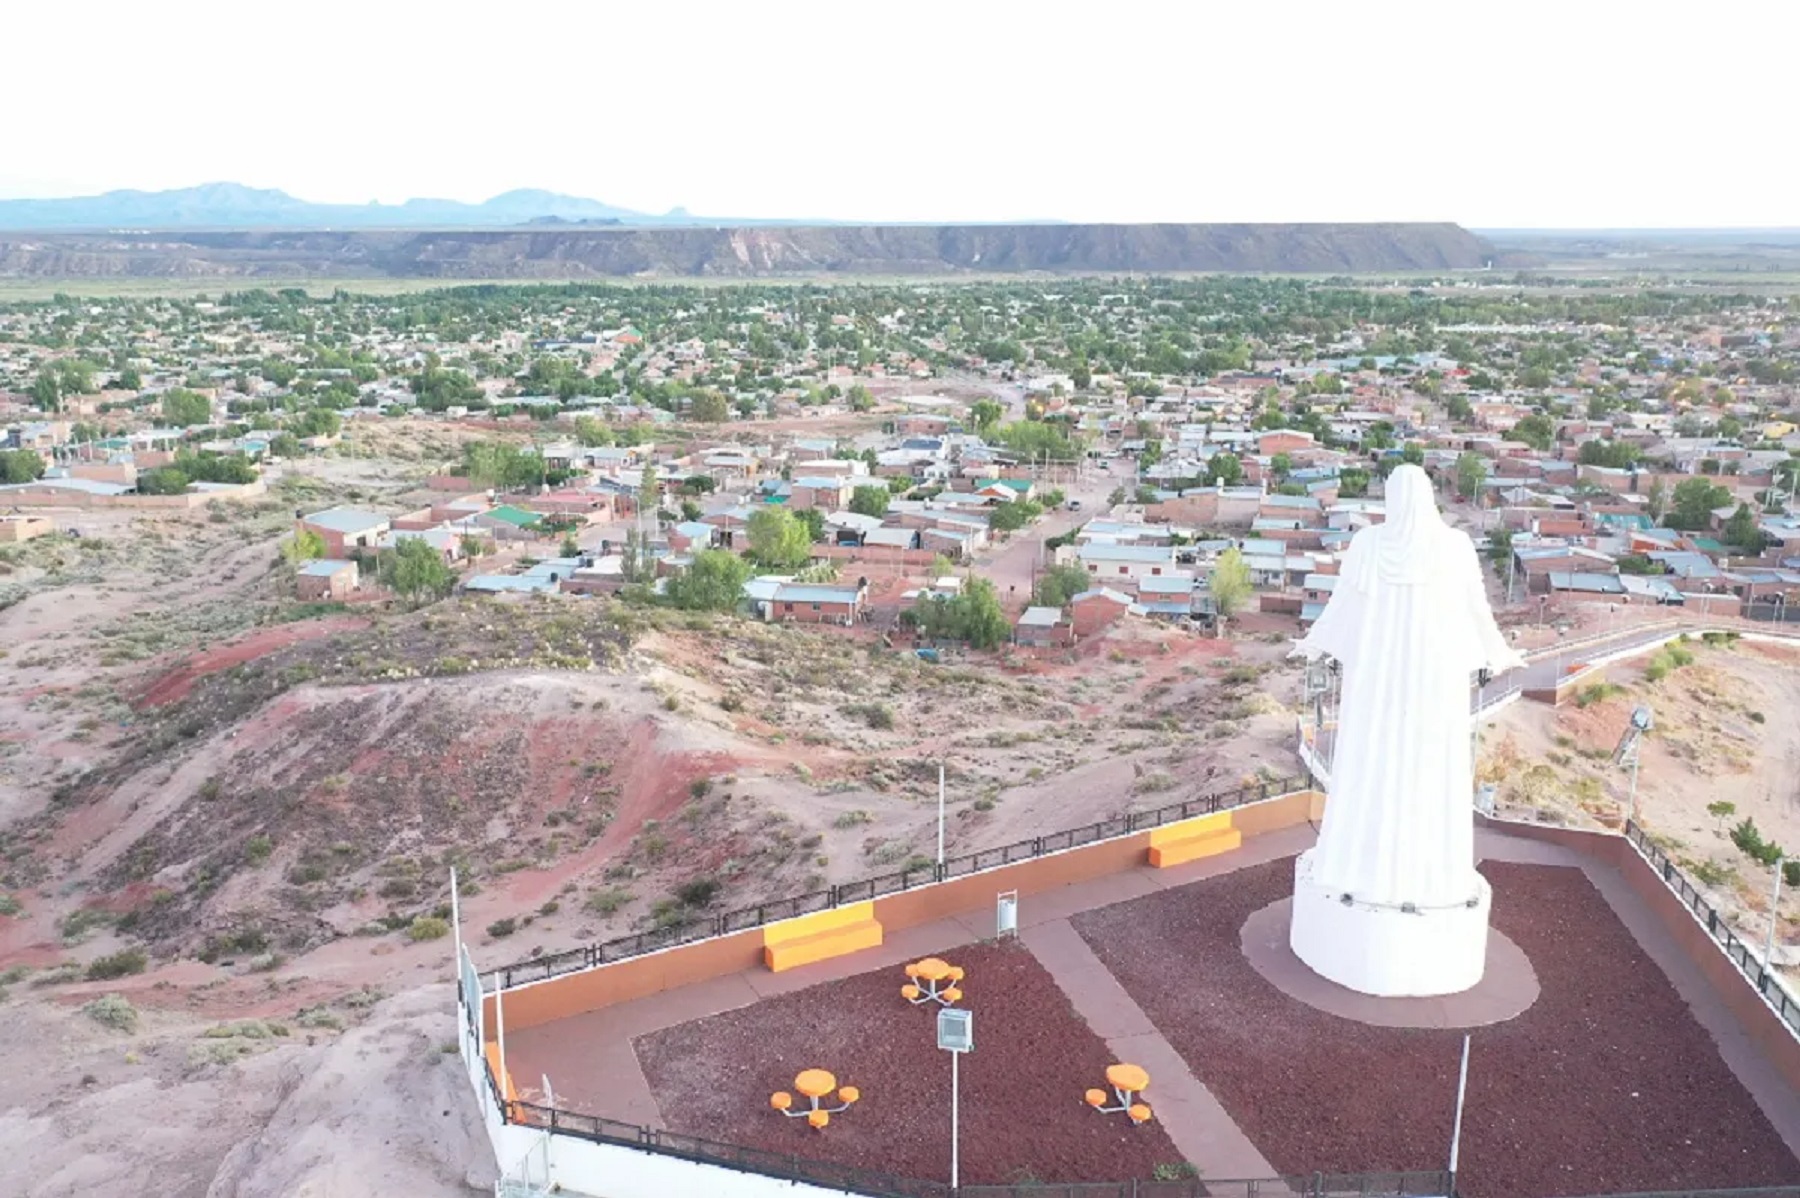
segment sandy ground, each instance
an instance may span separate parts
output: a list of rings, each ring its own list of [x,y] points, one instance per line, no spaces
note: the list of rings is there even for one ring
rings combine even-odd
[[[1521,814],[1541,813],[1585,827],[1622,814],[1629,800],[1629,772],[1610,760],[1635,706],[1651,706],[1657,727],[1641,746],[1637,798],[1640,823],[1663,841],[1696,881],[1712,877],[1711,890],[1739,926],[1761,944],[1766,935],[1772,872],[1740,852],[1728,837],[1731,827],[1749,817],[1764,837],[1800,854],[1800,719],[1800,650],[1745,642],[1713,648],[1697,642],[1688,645],[1696,660],[1655,682],[1644,676],[1650,653],[1605,668],[1604,677],[1614,690],[1555,709],[1523,701],[1503,711],[1482,735],[1484,775],[1499,782],[1501,803]],[[1784,963],[1800,966],[1800,893],[1782,896]],[[1731,805],[1725,816],[1708,812],[1717,802]]]
[[[145,1011],[135,1032],[110,1029],[60,1002],[12,1003],[0,1027],[0,1054],[8,1061],[8,1080],[0,1114],[0,1192],[25,1198],[103,1198],[148,1195],[171,1198],[289,1198],[381,1193],[450,1198],[492,1186],[492,1169],[482,1166],[488,1151],[457,1055],[442,1051],[455,1040],[452,990],[442,984],[418,988],[375,1006],[365,1017],[344,1010],[344,1032],[283,1023],[287,1035],[259,1038],[206,1035],[222,1025],[176,1012]]]

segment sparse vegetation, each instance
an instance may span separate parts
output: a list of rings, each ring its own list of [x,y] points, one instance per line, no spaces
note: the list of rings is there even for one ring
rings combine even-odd
[[[407,930],[408,937],[415,942],[440,939],[449,934],[450,928],[447,920],[433,916],[418,916],[413,919]]]
[[[126,1032],[136,1031],[139,1018],[139,1012],[128,1000],[117,994],[108,994],[87,1002],[81,1008],[82,1012],[95,1022],[110,1029]]]
[[[148,956],[141,950],[133,948],[100,957],[89,963],[85,971],[86,980],[110,980],[143,972],[148,966]]]

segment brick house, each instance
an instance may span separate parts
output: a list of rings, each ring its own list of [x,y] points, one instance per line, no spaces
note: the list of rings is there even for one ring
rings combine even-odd
[[[1024,611],[1015,623],[1013,634],[1014,643],[1021,645],[1038,646],[1065,644],[1071,639],[1072,627],[1064,618],[1060,608],[1048,606],[1031,606]]]
[[[349,597],[358,587],[360,575],[356,562],[348,560],[322,559],[308,562],[299,569],[296,578],[296,591],[300,599],[314,601],[341,601]]]
[[[328,558],[341,559],[349,556],[354,550],[374,547],[392,526],[388,517],[361,509],[346,507],[335,507],[298,518],[299,529],[316,533],[323,540]]]
[[[1076,547],[1074,558],[1096,582],[1135,587],[1138,579],[1172,573],[1175,568],[1175,554],[1172,546],[1093,542]]]
[[[1105,629],[1127,613],[1131,605],[1130,596],[1107,587],[1100,588],[1079,593],[1071,599],[1072,625],[1076,637],[1085,637]]]
[[[865,590],[857,585],[784,583],[777,587],[767,606],[768,619],[778,622],[853,624],[863,616]]]

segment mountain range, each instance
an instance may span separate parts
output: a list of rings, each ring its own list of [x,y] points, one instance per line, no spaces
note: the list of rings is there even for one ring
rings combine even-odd
[[[531,224],[678,226],[704,223],[679,208],[660,215],[633,211],[592,200],[533,189],[512,190],[478,204],[442,199],[411,199],[399,204],[323,204],[302,200],[277,189],[258,189],[227,181],[164,191],[118,190],[87,197],[0,200],[0,230],[238,229],[325,229],[503,227]]]

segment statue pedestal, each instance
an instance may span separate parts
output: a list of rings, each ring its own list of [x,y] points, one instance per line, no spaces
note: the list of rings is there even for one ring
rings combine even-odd
[[[1298,857],[1289,941],[1294,954],[1324,978],[1355,992],[1382,997],[1421,997],[1460,993],[1480,983],[1486,962],[1491,889],[1486,880],[1472,870],[1475,904],[1411,912],[1342,901],[1342,889],[1326,889],[1311,879],[1312,851]]]

